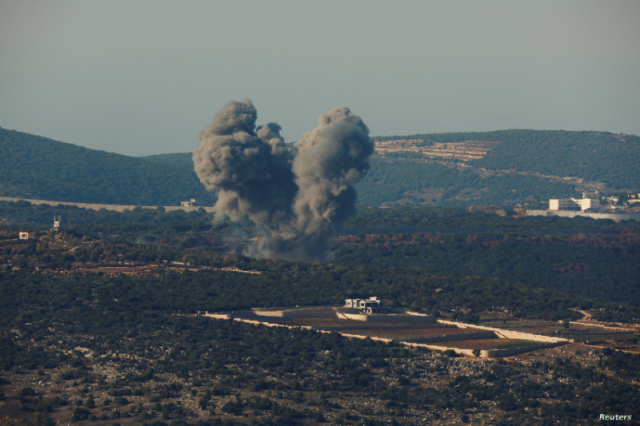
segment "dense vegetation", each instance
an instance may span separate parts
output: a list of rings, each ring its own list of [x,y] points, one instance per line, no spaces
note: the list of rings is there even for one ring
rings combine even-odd
[[[416,207],[370,208],[360,206],[357,215],[346,224],[346,228],[403,227],[433,227],[551,229],[600,229],[604,231],[612,231],[630,227],[640,227],[640,222],[633,220],[616,223],[611,220],[598,220],[580,217],[573,218],[551,217],[506,217],[480,211],[470,211],[465,208]],[[49,228],[52,224],[54,215],[62,218],[62,226],[75,228],[82,225],[123,225],[180,222],[213,222],[213,216],[202,209],[188,213],[181,210],[168,212],[162,207],[151,209],[136,207],[129,211],[119,212],[102,209],[98,211],[66,205],[51,206],[47,205],[33,205],[26,201],[9,202],[0,200],[0,225],[7,225],[40,228]]]
[[[42,284],[39,275],[13,273],[6,277],[12,284],[4,289],[3,298],[12,299],[18,295],[37,290],[39,295],[62,307],[68,305],[65,301],[56,302],[55,295],[64,289],[73,289],[73,295],[91,293],[100,294],[106,304],[114,303],[134,309],[189,310],[235,310],[253,307],[336,304],[341,304],[345,298],[373,294],[392,300],[399,305],[426,312],[445,312],[462,308],[481,311],[493,306],[513,311],[515,316],[554,319],[578,318],[582,316],[569,308],[609,307],[605,304],[584,298],[532,288],[495,279],[447,274],[436,274],[426,271],[334,264],[271,261],[196,251],[182,252],[162,246],[137,245],[126,243],[105,243],[78,248],[71,253],[63,251],[24,246],[19,252],[4,250],[0,262],[18,266],[23,270],[70,267],[72,262],[99,262],[103,263],[180,261],[195,266],[220,267],[231,266],[246,270],[257,270],[263,272],[259,275],[208,271],[177,273],[168,271],[156,277],[138,278],[123,276],[115,278],[95,277],[90,280],[56,275],[49,277],[46,284]],[[99,291],[90,286],[101,283]],[[12,260],[17,253],[20,257]]]
[[[176,204],[194,197],[204,204],[214,202],[215,196],[210,192],[206,191],[198,179],[194,171],[189,172],[173,167],[137,158],[94,150],[41,137],[0,128],[0,195],[4,196],[92,203],[130,204],[137,205]]]
[[[354,284],[348,287],[356,290],[362,278],[358,278],[360,271],[366,276],[373,274],[409,276],[415,273],[428,275],[429,271],[445,274],[478,276],[489,282],[494,278],[521,283],[531,288],[541,288],[577,295],[640,305],[640,292],[637,286],[637,278],[640,274],[640,235],[635,220],[624,224],[586,219],[506,217],[458,208],[361,208],[359,214],[348,225],[362,228],[334,240],[335,264],[358,265],[347,278]],[[211,216],[202,210],[189,213],[179,211],[167,213],[160,209],[136,209],[122,213],[103,210],[95,211],[69,206],[33,206],[25,202],[0,202],[0,221],[16,225],[22,224],[43,234],[50,225],[53,214],[63,216],[63,229],[76,241],[86,236],[94,240],[105,239],[103,250],[77,250],[71,258],[82,262],[112,251],[108,243],[144,244],[138,250],[144,258],[153,259],[170,255],[162,252],[172,250],[169,260],[181,260],[183,255],[175,254],[180,250],[203,250],[211,256],[215,253],[241,251],[243,244],[241,239],[226,238],[241,231],[252,231],[249,225],[214,224]],[[486,232],[422,233],[395,234],[393,228],[400,226],[482,227]],[[591,228],[602,233],[576,234],[538,230],[560,228],[581,230]],[[336,302],[345,295],[343,291],[336,294],[337,299],[316,298],[314,303]],[[361,290],[390,295],[388,289],[365,287]],[[371,265],[391,267],[395,272],[382,272],[372,269]],[[203,260],[203,265],[219,266],[218,261]],[[261,268],[259,261],[253,260],[250,267]],[[289,303],[295,301],[279,293],[273,297],[284,297]],[[12,238],[16,238],[18,229],[13,228]],[[378,232],[376,227],[390,227]],[[127,255],[132,261],[138,258]],[[402,297],[395,294],[389,298]],[[338,281],[338,286],[347,281]]]
[[[155,162],[172,166],[178,168],[192,170],[194,167],[193,161],[191,153],[176,153],[172,154],[160,154],[140,157],[143,159]]]
[[[212,216],[202,209],[192,212],[187,212],[180,210],[168,212],[162,207],[153,209],[137,207],[127,211],[120,212],[103,209],[97,211],[74,206],[64,205],[51,206],[46,204],[34,205],[26,201],[9,202],[0,200],[0,224],[33,227],[51,227],[53,222],[53,216],[61,217],[63,226],[73,228],[83,225],[102,225],[111,224],[126,225],[148,223],[163,223],[193,221],[211,222]]]
[[[628,229],[618,234],[551,234],[524,232],[490,232],[474,234],[386,234],[343,237],[337,242],[338,250],[334,261],[342,263],[383,265],[409,269],[413,268],[441,272],[450,272],[499,278],[515,282],[520,282],[532,287],[540,287],[572,294],[640,305],[640,289],[637,284],[640,273],[640,231]]]
[[[538,203],[556,197],[580,197],[572,184],[551,181],[540,177],[515,174],[505,174],[493,176],[482,176],[472,170],[456,168],[437,163],[408,159],[383,159],[375,157],[370,160],[372,166],[369,172],[357,186],[359,203],[366,206],[378,206],[382,204],[402,200],[408,204],[419,204],[424,203],[441,206],[467,206],[473,204],[484,204],[513,205],[517,203]],[[418,194],[427,191],[424,195]]]
[[[457,207],[446,208],[434,207],[393,207],[387,208],[367,207],[360,207],[357,216],[347,223],[347,227],[356,228],[401,227],[443,227],[478,228],[563,229],[585,229],[618,230],[629,227],[640,227],[640,221],[630,220],[618,222],[607,219],[594,219],[586,217],[565,218],[556,216],[547,217],[539,216],[509,216],[512,212],[502,210],[503,217],[497,214],[480,211],[471,211],[465,208]]]

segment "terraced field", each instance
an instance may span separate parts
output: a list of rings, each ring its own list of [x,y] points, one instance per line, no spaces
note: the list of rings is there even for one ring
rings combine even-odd
[[[393,330],[383,329],[379,330],[365,329],[352,329],[340,330],[342,333],[375,337],[400,340],[409,340],[457,334],[465,334],[484,331],[485,330],[473,329],[465,329],[455,328],[432,328],[410,329],[403,329]]]
[[[387,339],[410,343],[424,344],[457,349],[497,350],[523,348],[540,345],[541,342],[532,340],[499,338],[493,332],[475,327],[459,328],[455,325],[438,323],[384,322],[364,321],[336,318],[294,318],[290,321],[284,321],[289,325],[306,326],[347,335]],[[570,331],[561,324],[550,321],[531,320],[515,321],[509,321],[507,326],[504,321],[493,321],[489,318],[482,323],[489,323],[493,326],[499,325],[508,330],[514,330],[537,334],[547,334],[561,337],[555,330]],[[578,325],[574,331],[580,333],[584,327]],[[459,338],[464,340],[455,340],[455,335]]]
[[[575,339],[576,341],[591,340],[606,340],[611,339],[633,337],[634,333],[634,328],[617,327],[599,327],[580,324],[573,322],[566,327],[561,323],[551,321],[535,320],[518,320],[505,323],[501,321],[483,321],[482,325],[513,331],[556,337]]]
[[[403,153],[412,153],[421,154],[428,158],[451,159],[466,161],[482,159],[497,146],[500,142],[471,140],[459,142],[453,142],[426,144],[420,139],[403,139],[401,140],[380,141],[376,142],[376,154],[381,155]]]
[[[356,328],[364,326],[371,327],[387,327],[391,326],[400,328],[401,327],[410,327],[414,328],[419,327],[423,328],[438,329],[446,328],[448,329],[457,327],[446,326],[435,323],[393,322],[374,322],[332,318],[294,318],[292,321],[293,324],[304,326],[319,327],[352,327]]]

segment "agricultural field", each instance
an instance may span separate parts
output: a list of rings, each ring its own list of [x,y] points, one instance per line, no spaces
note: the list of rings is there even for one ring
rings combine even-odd
[[[455,328],[451,326],[435,323],[427,323],[405,322],[391,320],[388,322],[374,322],[337,318],[295,318],[290,322],[293,324],[320,328],[325,327],[360,327],[364,325],[368,327],[391,327],[400,328],[404,327],[417,328],[427,328],[432,329]]]
[[[405,139],[401,140],[395,140],[377,141],[375,150],[377,155],[384,156],[391,154],[404,154],[409,153],[422,155],[426,158],[439,159],[452,159],[466,161],[482,159],[499,144],[499,142],[470,140],[459,142],[437,143],[426,143],[421,139]]]
[[[502,319],[491,318],[482,321],[482,325],[492,327],[506,329],[514,331],[544,335],[553,335],[566,333],[568,332],[578,334],[604,334],[611,335],[632,333],[637,330],[630,326],[620,327],[614,325],[608,326],[584,323],[574,322],[565,323],[561,321],[550,321],[526,319]]]
[[[359,329],[354,327],[353,329],[346,329],[340,331],[346,334],[362,335],[365,336],[399,340],[399,341],[442,336],[457,334],[464,334],[484,331],[479,329],[459,328],[421,328],[419,329],[399,328],[395,330],[390,330],[381,328],[379,330],[364,328]]]
[[[376,338],[403,343],[430,345],[431,350],[435,346],[441,346],[446,348],[491,350],[523,348],[549,343],[533,340],[500,338],[492,332],[479,328],[470,327],[464,323],[462,328],[450,324],[434,323],[425,323],[421,324],[405,322],[359,321],[350,319],[332,318],[296,318],[290,321],[282,321],[276,316],[275,321],[267,317],[261,317],[260,321],[267,323],[272,322],[289,327],[301,326],[312,327],[319,330],[332,331],[348,337]],[[485,334],[478,336],[474,336],[464,340],[451,339],[451,336],[463,336],[477,333]],[[423,341],[419,339],[434,339],[431,341]],[[248,320],[254,321],[255,317]]]

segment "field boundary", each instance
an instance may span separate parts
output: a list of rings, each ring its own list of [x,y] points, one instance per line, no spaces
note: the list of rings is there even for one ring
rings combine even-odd
[[[432,343],[441,342],[460,341],[465,340],[488,339],[497,337],[495,333],[490,331],[484,331],[478,332],[456,334],[452,334],[440,336],[428,337],[412,339],[404,340],[402,341],[409,343]]]
[[[177,211],[181,210],[187,212],[192,212],[197,211],[202,208],[208,213],[214,213],[214,207],[198,206],[156,206],[134,205],[108,204],[70,202],[43,200],[22,198],[4,197],[0,197],[0,201],[7,201],[12,202],[25,201],[35,205],[47,205],[55,207],[59,205],[72,206],[98,211],[102,209],[119,212],[130,211],[136,208],[151,209],[156,209],[160,207],[164,208],[165,212]]]
[[[521,332],[510,331],[497,328],[464,323],[444,320],[438,319],[437,322],[444,324],[455,325],[461,328],[476,328],[495,332],[499,337],[520,340],[527,340],[550,343],[567,342],[574,342],[570,339],[560,338]]]

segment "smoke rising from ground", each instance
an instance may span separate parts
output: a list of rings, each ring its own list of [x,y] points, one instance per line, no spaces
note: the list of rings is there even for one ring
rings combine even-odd
[[[295,155],[285,144],[279,133],[281,127],[273,122],[256,128],[257,112],[249,98],[239,102],[231,101],[217,113],[212,122],[199,134],[199,147],[194,151],[193,158],[196,172],[207,189],[219,189],[219,198],[215,208],[217,218],[228,217],[236,222],[247,218],[256,225],[260,238],[244,253],[251,256],[295,260],[325,260],[329,255],[329,239],[338,233],[348,218],[355,213],[356,192],[353,186],[364,176],[369,168],[367,159],[374,151],[373,141],[368,137],[369,130],[359,117],[351,113],[348,108],[340,107],[320,116],[318,127],[304,135],[294,146]]]

